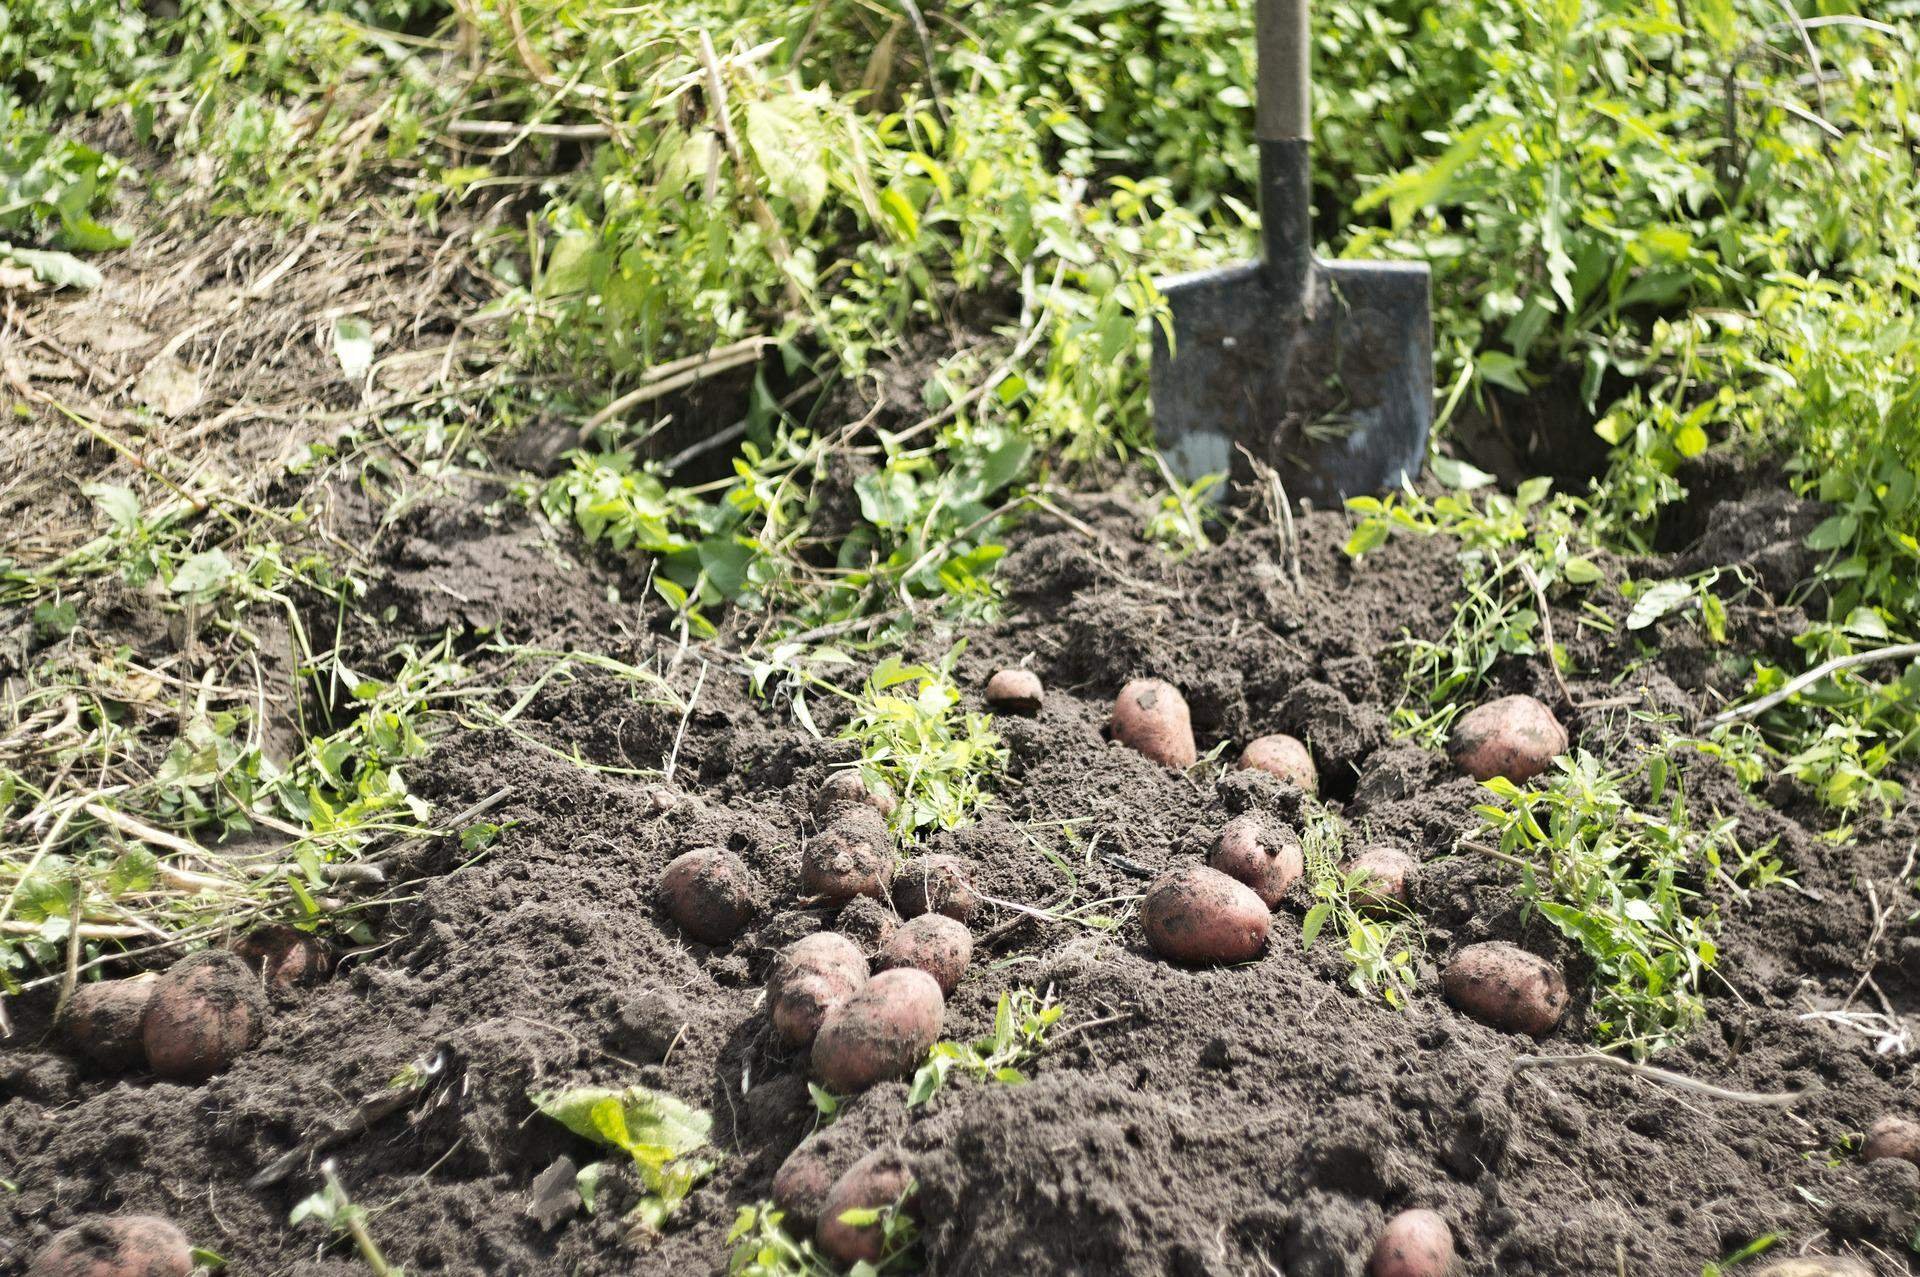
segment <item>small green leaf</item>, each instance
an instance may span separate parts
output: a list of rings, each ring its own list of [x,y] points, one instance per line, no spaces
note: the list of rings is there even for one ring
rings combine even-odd
[[[342,316],[335,320],[332,336],[333,351],[348,381],[359,381],[372,365],[374,350],[372,331],[366,321],[353,316]]]

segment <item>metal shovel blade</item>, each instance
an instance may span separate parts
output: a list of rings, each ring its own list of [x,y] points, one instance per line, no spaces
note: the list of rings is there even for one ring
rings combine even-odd
[[[1250,467],[1235,445],[1275,468],[1290,499],[1307,498],[1325,509],[1348,496],[1390,489],[1417,475],[1423,462],[1433,403],[1429,270],[1421,263],[1313,261],[1303,288],[1273,284],[1270,272],[1254,263],[1170,279],[1160,285],[1171,306],[1172,344],[1163,331],[1155,334],[1151,387],[1157,434],[1173,468],[1188,481],[1210,472],[1246,477]]]

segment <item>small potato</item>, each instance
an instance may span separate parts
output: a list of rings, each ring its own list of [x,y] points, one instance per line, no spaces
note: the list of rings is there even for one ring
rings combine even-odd
[[[882,1080],[910,1075],[939,1036],[944,1016],[944,1000],[938,983],[924,971],[907,968],[885,971],[873,977],[858,992],[827,1014],[813,1043],[810,1066],[816,1079],[834,1093],[847,1094],[865,1089]]]
[[[194,1267],[190,1243],[181,1230],[169,1221],[154,1216],[124,1215],[89,1219],[56,1235],[28,1267],[26,1277],[188,1277]]]
[[[875,811],[884,819],[890,818],[897,807],[897,801],[891,790],[883,782],[870,789],[856,768],[835,772],[822,784],[814,799],[815,816],[822,821],[830,820],[841,809],[851,806],[865,806]]]
[[[828,1195],[838,1178],[822,1141],[815,1135],[805,1140],[793,1150],[776,1171],[771,1187],[771,1200],[784,1213],[787,1229],[791,1234],[802,1235],[813,1230]]]
[[[1043,703],[1043,686],[1037,674],[1026,668],[1010,668],[998,671],[990,678],[985,691],[985,698],[989,706],[999,711],[1027,714],[1036,713]]]
[[[942,914],[962,923],[970,922],[977,910],[979,901],[974,889],[971,869],[965,861],[951,855],[930,855],[913,858],[901,867],[893,883],[892,898],[903,917],[912,918],[928,913]]]
[[[1818,1256],[1796,1256],[1776,1260],[1755,1271],[1751,1277],[1875,1277],[1875,1270],[1865,1262],[1852,1257]]]
[[[683,853],[668,864],[661,876],[656,893],[674,922],[692,939],[712,946],[729,942],[742,930],[753,915],[752,880],[744,863],[735,854],[719,848],[702,848]]]
[[[1415,1209],[1400,1213],[1389,1220],[1372,1253],[1368,1269],[1369,1277],[1443,1277],[1452,1265],[1454,1249],[1450,1228],[1440,1215],[1431,1210]]]
[[[136,1067],[144,1058],[142,1027],[146,1009],[158,978],[150,973],[133,977],[78,985],[68,1005],[62,1028],[75,1053],[104,1069],[117,1071]]]
[[[1304,868],[1303,852],[1298,836],[1290,829],[1276,823],[1260,812],[1246,812],[1229,820],[1222,829],[1208,862],[1210,867],[1249,887],[1269,909],[1277,906],[1291,884],[1302,875]]]
[[[864,1209],[882,1210],[899,1202],[913,1189],[913,1175],[903,1156],[897,1149],[887,1148],[870,1153],[853,1164],[833,1185],[820,1209],[814,1240],[821,1251],[839,1264],[849,1266],[863,1260],[872,1264],[881,1258],[885,1235],[880,1224],[854,1225],[840,1219],[848,1211]]]
[[[1920,1165],[1920,1123],[1895,1115],[1886,1115],[1876,1120],[1868,1127],[1862,1151],[1862,1158],[1869,1161],[1885,1158],[1905,1160]]]
[[[1568,733],[1545,704],[1530,696],[1517,695],[1500,698],[1470,710],[1454,724],[1446,751],[1459,769],[1481,782],[1499,775],[1518,785],[1547,770],[1553,758],[1567,751],[1569,740]]]
[[[258,1040],[268,1009],[258,979],[241,960],[226,951],[207,950],[180,960],[158,978],[142,1019],[142,1040],[149,1067],[162,1077],[185,1082],[201,1082],[222,1071]]]
[[[1126,684],[1116,698],[1109,725],[1111,738],[1164,765],[1181,769],[1192,766],[1198,757],[1188,706],[1179,690],[1167,682],[1157,679],[1137,679]]]
[[[940,914],[923,914],[900,927],[876,956],[875,965],[881,971],[903,968],[916,968],[932,976],[938,984],[943,995],[950,995],[970,962],[973,945],[971,934],[964,924]]]
[[[1350,875],[1363,870],[1366,876],[1355,887],[1353,893],[1356,904],[1364,908],[1385,908],[1392,904],[1405,905],[1408,901],[1407,881],[1418,865],[1407,853],[1391,846],[1373,846],[1365,849],[1348,863],[1346,872]]]
[[[1317,795],[1317,770],[1310,753],[1301,741],[1286,734],[1271,734],[1254,739],[1243,750],[1238,766],[1242,769],[1251,769],[1264,771],[1292,784],[1306,794]]]
[[[898,929],[901,919],[888,903],[868,896],[856,896],[839,909],[833,927],[854,942],[863,953],[870,956],[878,952]]]
[[[1447,965],[1442,974],[1442,991],[1447,1000],[1471,1017],[1493,1028],[1541,1038],[1559,1024],[1570,999],[1562,974],[1547,961],[1515,945],[1500,940],[1465,946]]]
[[[891,837],[884,819],[871,808],[856,806],[841,809],[827,828],[808,842],[802,856],[801,882],[804,893],[841,905],[859,894],[882,900],[886,899],[895,861]]]
[[[790,1047],[809,1046],[827,1013],[853,995],[867,981],[867,958],[848,937],[834,932],[820,932],[793,942],[776,957],[768,984],[771,1021],[780,1039]]]
[[[330,970],[332,956],[326,943],[314,935],[284,924],[269,924],[254,929],[233,941],[229,947],[272,987],[285,988],[317,982]]]
[[[1161,956],[1174,961],[1198,964],[1237,963],[1255,958],[1264,947],[1271,921],[1271,912],[1251,888],[1214,869],[1199,865],[1187,865],[1165,872],[1149,886],[1141,904],[1141,918],[1150,946]]]

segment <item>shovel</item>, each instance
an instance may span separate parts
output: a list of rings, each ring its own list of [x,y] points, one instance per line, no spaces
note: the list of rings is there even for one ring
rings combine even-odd
[[[1423,263],[1320,261],[1312,253],[1310,190],[1310,92],[1307,0],[1257,0],[1257,108],[1263,260],[1164,280],[1159,285],[1171,306],[1171,334],[1156,328],[1151,377],[1155,429],[1173,469],[1189,482],[1211,472],[1246,477],[1251,467],[1238,449],[1275,468],[1288,497],[1336,507],[1344,497],[1396,487],[1417,474],[1424,459],[1433,403],[1429,271]]]

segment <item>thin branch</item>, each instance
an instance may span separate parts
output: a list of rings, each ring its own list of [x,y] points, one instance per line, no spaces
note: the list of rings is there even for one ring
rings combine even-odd
[[[1704,726],[1714,727],[1759,715],[1811,685],[1838,671],[1881,661],[1920,657],[1920,643],[1909,643],[1833,658],[1794,678],[1777,690],[1752,702],[1726,710],[1707,719]]]
[[[1667,1070],[1599,1052],[1586,1052],[1572,1055],[1552,1056],[1516,1055],[1511,1063],[1516,1072],[1529,1068],[1584,1064],[1592,1064],[1613,1069],[1720,1100],[1763,1106],[1787,1107],[1803,1101],[1818,1088],[1792,1092],[1759,1093],[1724,1088]]]

